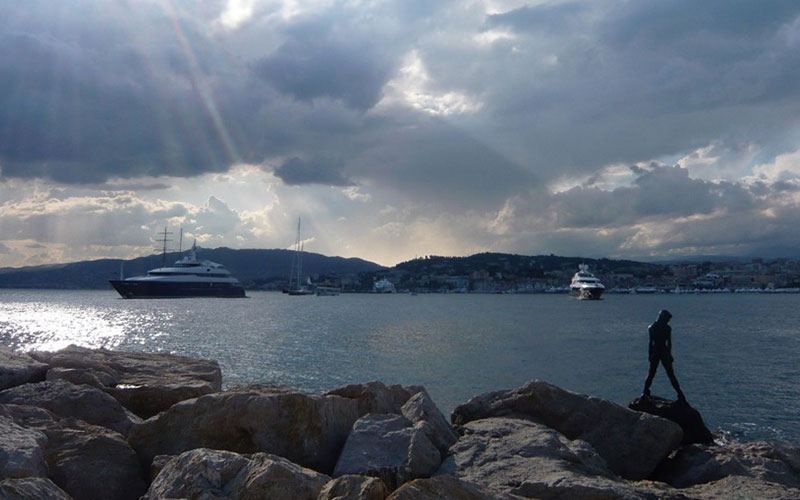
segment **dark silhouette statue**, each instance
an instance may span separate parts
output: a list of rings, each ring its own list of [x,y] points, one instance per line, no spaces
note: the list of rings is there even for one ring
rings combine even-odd
[[[673,387],[677,393],[679,401],[686,402],[686,399],[679,385],[673,369],[673,358],[671,352],[672,343],[671,338],[671,328],[668,323],[672,315],[666,310],[661,310],[656,321],[648,327],[649,339],[649,356],[650,366],[648,375],[644,387],[643,396],[650,397],[650,387],[660,362],[663,366]]]

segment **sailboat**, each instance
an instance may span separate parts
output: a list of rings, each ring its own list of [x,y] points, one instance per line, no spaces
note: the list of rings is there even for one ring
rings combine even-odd
[[[286,293],[297,296],[302,295],[313,295],[314,293],[310,285],[310,277],[306,284],[302,284],[302,244],[300,240],[300,218],[298,218],[297,234],[295,248],[293,255],[289,281]]]

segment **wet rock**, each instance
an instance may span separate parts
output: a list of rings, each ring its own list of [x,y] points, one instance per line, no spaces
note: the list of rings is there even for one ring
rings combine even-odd
[[[240,455],[232,452],[199,448],[186,452],[170,460],[151,485],[143,500],[159,500],[165,498],[205,498],[223,500],[269,499],[274,500],[315,500],[323,487],[330,479],[329,477],[298,465],[278,456],[262,453],[247,455]]]
[[[390,495],[388,500],[439,500],[443,499],[452,500],[516,500],[524,497],[494,491],[459,479],[448,474],[427,479],[418,479],[405,484]]]
[[[48,478],[75,500],[99,500],[104,499],[135,500],[146,491],[147,487],[143,479],[142,469],[137,456],[119,433],[72,418],[61,418],[42,408],[30,406],[5,404],[0,406],[0,416],[8,418],[21,427],[42,432],[48,438],[43,451],[48,471]]]
[[[316,500],[385,500],[390,493],[384,484],[380,479],[376,478],[358,475],[345,475],[330,481],[323,487]]]
[[[206,395],[195,399],[184,401],[132,428],[128,439],[147,467],[156,455],[165,454],[176,455],[188,450],[200,447],[246,453],[264,452],[281,456],[301,465],[325,473],[332,472],[352,426],[359,417],[357,403],[353,400],[336,396],[311,395],[282,388],[252,386]]]
[[[645,498],[630,483],[621,479],[614,474],[590,444],[580,440],[570,440],[556,431],[540,424],[523,420],[507,418],[490,418],[470,422],[463,427],[464,434],[451,449],[451,454],[442,465],[438,474],[449,474],[494,490],[530,498],[572,498],[593,499],[622,498]]]
[[[800,448],[786,445],[763,442],[750,442],[711,446],[693,445],[684,447],[677,451],[657,469],[654,478],[680,488],[716,481],[731,476],[749,477],[794,488],[800,488]]]
[[[681,426],[683,433],[682,445],[697,443],[710,444],[714,441],[714,437],[703,421],[702,417],[698,411],[685,402],[669,400],[654,396],[642,396],[633,400],[628,407],[633,410],[647,413],[671,420]]]
[[[32,382],[37,382],[45,380],[47,365],[38,361],[26,354],[22,353],[16,352],[4,346],[0,346],[0,390],[4,390],[22,384]]]
[[[0,392],[0,403],[38,406],[46,409],[61,417],[74,417],[95,425],[99,425],[126,435],[134,424],[141,422],[140,418],[128,411],[115,399],[99,389],[85,385],[75,385],[62,380],[54,380],[20,385]]]
[[[406,387],[399,385],[387,386],[381,382],[375,381],[362,384],[350,385],[330,391],[326,394],[339,396],[356,401],[358,406],[359,415],[365,415],[369,413],[400,414],[402,406],[416,393],[424,391],[424,387],[416,386]]]
[[[62,490],[47,478],[37,477],[38,478],[8,479],[0,481],[0,499],[7,500],[73,500]]]
[[[41,432],[31,429],[27,429],[18,425],[11,419],[7,417],[0,417],[0,479],[34,477],[46,477],[47,469],[44,458],[44,447],[48,438]]]
[[[428,437],[431,441],[440,451],[442,458],[446,456],[448,448],[458,439],[458,436],[439,409],[436,406],[427,391],[424,390],[414,395],[402,406],[401,411],[402,415],[415,424],[421,422],[426,422],[430,425],[425,428],[431,431]]]
[[[89,349],[73,345],[56,352],[31,352],[31,357],[54,368],[69,369],[74,371],[59,371],[54,376],[83,381],[96,380],[102,385],[102,389],[121,402],[125,407],[142,418],[148,418],[170,407],[178,402],[221,390],[221,371],[216,361],[189,358],[170,354],[112,351],[104,349]]]
[[[403,416],[387,414],[367,414],[355,423],[337,463],[333,475],[337,477],[347,474],[361,474],[379,477],[392,490],[409,480],[421,477],[427,477],[437,470],[441,462],[440,452],[427,436],[432,432],[424,421],[414,425]]]
[[[605,400],[569,392],[542,381],[534,380],[517,389],[493,392],[475,397],[454,410],[451,420],[455,425],[462,425],[475,420],[492,417],[506,417],[524,419],[539,423],[556,430],[570,439],[580,439],[591,444],[604,459],[612,471],[627,479],[637,480],[648,477],[656,467],[682,440],[682,429],[676,424],[668,420],[628,409]]]

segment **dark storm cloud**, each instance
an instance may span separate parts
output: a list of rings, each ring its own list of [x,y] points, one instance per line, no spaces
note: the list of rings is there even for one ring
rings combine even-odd
[[[278,177],[286,184],[291,185],[310,184],[314,183],[335,186],[345,186],[353,184],[343,177],[338,170],[343,166],[341,160],[318,159],[305,160],[295,157],[289,159],[273,170],[273,173]]]

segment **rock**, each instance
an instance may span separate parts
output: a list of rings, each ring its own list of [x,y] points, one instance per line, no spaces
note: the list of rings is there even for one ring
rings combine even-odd
[[[358,403],[359,415],[365,415],[369,413],[400,414],[401,407],[416,393],[424,391],[424,387],[416,386],[406,387],[399,385],[387,386],[381,382],[375,381],[362,384],[350,385],[330,391],[326,395],[335,395],[354,400]]]
[[[220,500],[254,500],[267,498],[273,500],[315,500],[324,485],[331,479],[327,476],[302,467],[278,456],[262,453],[245,456],[230,452],[200,448],[186,452],[170,460],[153,482],[143,500],[159,500],[165,498],[204,498]]]
[[[426,422],[420,422],[413,426],[411,422],[403,416],[397,415],[372,413],[361,418],[355,423],[342,451],[333,473],[334,477],[350,474],[361,474],[379,477],[392,490],[409,480],[421,477],[428,477],[437,470],[441,462],[441,454],[427,436],[432,432]]]
[[[751,442],[712,446],[694,445],[683,447],[675,453],[657,469],[654,478],[680,488],[716,481],[731,476],[740,476],[753,478],[794,488],[800,488],[800,448],[791,446],[764,442]]]
[[[514,495],[492,491],[488,489],[459,479],[448,474],[427,479],[417,479],[405,484],[390,495],[387,500],[439,500],[443,499],[452,500],[514,500],[524,498]]]
[[[436,406],[427,392],[423,390],[414,395],[402,406],[401,411],[402,415],[415,424],[419,422],[426,422],[430,425],[426,428],[431,430],[431,434],[428,437],[441,453],[442,459],[446,456],[448,448],[459,439],[457,435],[441,412]]]
[[[134,424],[142,420],[128,411],[115,399],[99,389],[85,385],[75,385],[62,380],[55,380],[26,384],[5,390],[0,392],[0,403],[36,406],[44,408],[61,417],[74,417],[95,425],[99,425],[126,435]]]
[[[634,499],[647,497],[627,482],[620,479],[607,467],[605,462],[589,444],[580,440],[570,440],[556,431],[540,424],[524,420],[507,418],[490,418],[470,422],[464,426],[464,434],[451,449],[451,455],[445,461],[437,474],[449,474],[494,490],[529,498]]]
[[[40,431],[47,437],[44,453],[49,478],[75,500],[96,500],[104,499],[135,500],[147,490],[141,466],[136,455],[119,433],[72,418],[60,418],[45,409],[30,406],[6,404],[0,406],[0,416],[10,418],[19,426]]]
[[[800,489],[790,488],[782,485],[748,477],[738,476],[730,476],[721,480],[693,487],[679,491],[691,499],[702,500],[797,500],[800,496]]]
[[[628,407],[633,410],[647,413],[668,419],[680,425],[683,431],[683,439],[681,444],[686,445],[696,443],[709,444],[713,443],[714,437],[703,421],[702,417],[698,411],[685,402],[669,400],[653,396],[642,396],[633,400]]]
[[[260,386],[251,386],[207,395],[195,399],[184,401],[132,428],[129,441],[147,467],[157,454],[179,454],[185,451],[201,447],[245,453],[265,452],[281,456],[301,465],[325,473],[331,473],[354,422],[359,418],[357,401],[336,396],[310,395],[285,389]]]
[[[479,419],[493,417],[519,418],[537,422],[556,430],[570,439],[580,439],[590,443],[605,460],[612,471],[627,479],[637,480],[648,477],[656,467],[682,441],[682,429],[676,424],[668,420],[631,410],[601,399],[569,392],[542,381],[534,380],[517,389],[494,392],[475,397],[455,409],[451,419],[454,424],[461,425]]]
[[[142,418],[148,418],[170,407],[178,402],[221,390],[221,369],[216,361],[189,358],[170,354],[112,351],[104,349],[88,349],[73,345],[56,352],[31,352],[31,357],[54,368],[71,369],[76,371],[69,372],[61,371],[53,375],[76,380],[96,380],[102,384],[102,389],[118,400],[128,409]]]
[[[388,490],[384,484],[380,479],[376,478],[358,475],[345,475],[330,481],[323,487],[316,500],[385,500],[389,494]]]
[[[0,481],[0,499],[7,500],[72,500],[67,494],[47,478],[38,478],[8,479]]]
[[[47,365],[38,361],[26,354],[16,352],[4,346],[0,345],[0,390],[4,390],[22,384],[32,382],[36,382],[45,380]]]
[[[11,419],[7,417],[0,417],[0,479],[34,477],[47,477],[47,472],[43,448],[47,441],[47,437],[41,432],[31,429],[27,429],[18,425]]]

